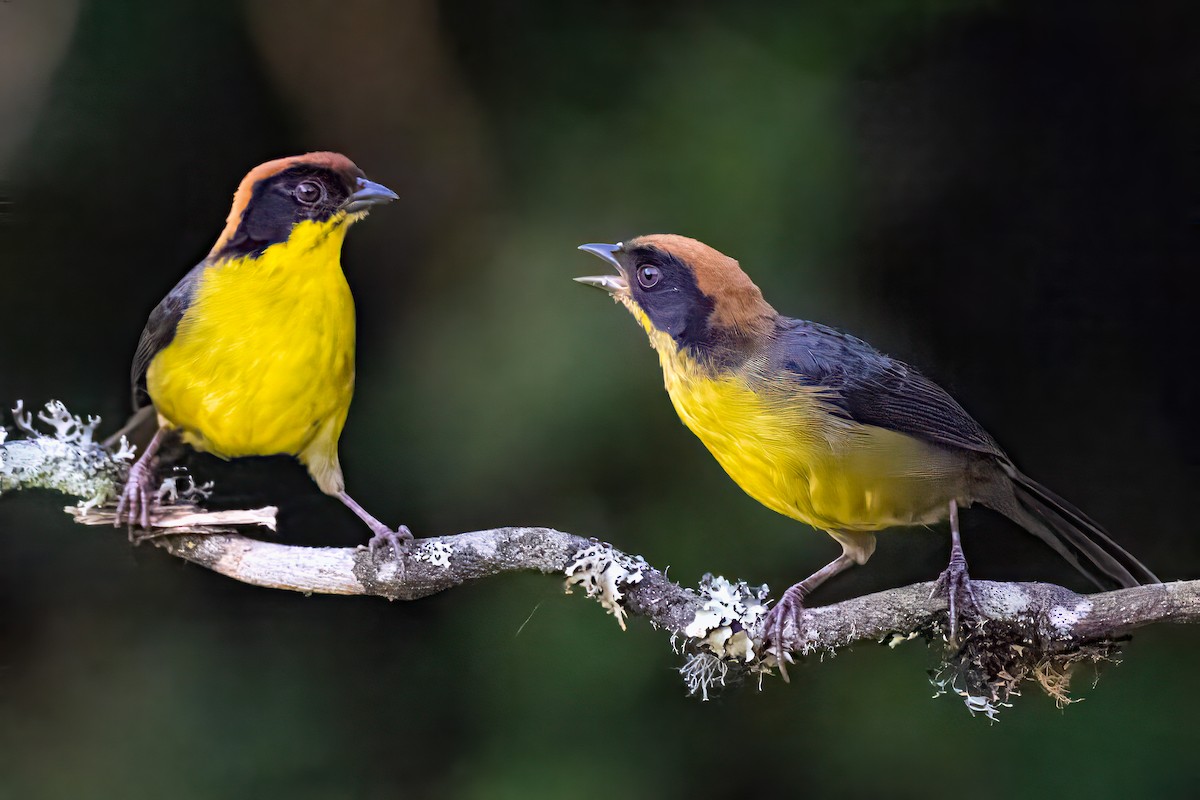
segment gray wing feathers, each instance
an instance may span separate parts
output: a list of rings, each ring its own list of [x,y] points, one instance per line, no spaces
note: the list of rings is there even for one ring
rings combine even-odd
[[[208,263],[202,262],[187,273],[183,278],[152,311],[137,346],[131,368],[131,384],[134,411],[140,408],[145,395],[144,377],[152,359],[173,340],[179,322],[190,305],[201,275]]]
[[[830,389],[834,406],[849,418],[857,422],[899,432],[924,441],[1008,459],[995,441],[948,393],[907,364],[885,356],[860,339],[816,323],[785,319],[778,326],[770,360],[774,367],[790,373],[803,383]]]
[[[891,430],[946,447],[975,452],[995,460],[991,489],[975,499],[1009,517],[1047,543],[1090,579],[1102,585],[1105,579],[1124,586],[1159,582],[1152,572],[1117,543],[1100,526],[1080,510],[1017,470],[989,434],[945,391],[907,365],[883,355],[860,340],[824,326],[796,320],[780,320],[768,364],[775,370],[785,370],[796,380],[808,386],[824,388],[835,411],[857,422]]]

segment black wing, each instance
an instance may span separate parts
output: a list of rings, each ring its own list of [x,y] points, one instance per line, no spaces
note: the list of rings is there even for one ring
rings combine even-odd
[[[140,409],[145,395],[144,379],[151,360],[173,340],[179,322],[191,303],[202,272],[208,266],[207,262],[202,262],[186,274],[182,279],[151,312],[136,349],[131,369],[131,385],[134,410]]]
[[[829,388],[832,404],[849,419],[902,433],[927,442],[991,455],[1007,461],[1007,457],[988,433],[943,389],[903,362],[885,356],[860,339],[817,323],[781,318],[776,329],[769,362],[772,369],[787,372],[807,385]]]

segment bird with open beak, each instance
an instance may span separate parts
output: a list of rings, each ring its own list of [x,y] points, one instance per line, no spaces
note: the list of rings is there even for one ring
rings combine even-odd
[[[872,557],[878,530],[951,521],[951,558],[938,583],[949,599],[951,641],[957,641],[960,610],[974,604],[958,527],[958,508],[978,503],[1000,512],[1043,540],[1093,581],[1132,586],[1158,579],[1081,511],[1022,473],[994,440],[949,394],[910,366],[886,356],[859,339],[817,323],[790,318],[777,313],[735,260],[696,240],[676,235],[649,235],[618,244],[589,244],[579,247],[609,263],[617,273],[575,279],[608,292],[638,320],[658,354],[668,394],[682,422],[696,434],[728,474],[746,493],[772,510],[827,532],[841,547],[843,553],[784,593],[765,619],[764,635],[781,664],[799,632],[803,599],[827,579]]]

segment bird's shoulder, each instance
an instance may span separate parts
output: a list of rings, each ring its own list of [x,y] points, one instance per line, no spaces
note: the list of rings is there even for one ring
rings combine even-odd
[[[780,316],[777,320],[768,351],[769,366],[774,370],[781,370],[801,380],[835,388],[854,375],[888,370],[889,362],[904,366],[882,354],[865,341],[838,329],[818,323]]]
[[[947,392],[912,366],[882,353],[863,340],[837,329],[814,322],[780,317],[766,353],[765,368],[769,374],[781,375],[808,388],[820,389],[835,412],[855,422],[897,431],[925,441],[1006,458],[997,443]]]
[[[135,410],[142,405],[145,375],[153,358],[173,341],[178,325],[192,302],[203,272],[211,264],[205,259],[188,271],[151,312],[139,340],[131,367],[131,385]]]

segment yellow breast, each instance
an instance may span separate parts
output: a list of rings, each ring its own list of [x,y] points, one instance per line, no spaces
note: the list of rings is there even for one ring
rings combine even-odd
[[[182,430],[187,442],[222,457],[300,453],[318,447],[336,470],[336,445],[354,390],[355,318],[353,300],[340,266],[340,252],[346,226],[337,220],[323,223],[307,222],[297,225],[286,242],[271,246],[257,258],[245,257],[214,265],[204,272],[172,342],[154,357],[147,371],[147,389],[162,419]]]
[[[824,530],[874,531],[896,526],[932,523],[944,518],[949,500],[963,496],[964,457],[890,430],[855,423],[835,414],[822,392],[786,379],[773,380],[745,372],[717,373],[699,364],[665,335],[644,324],[660,357],[666,387],[679,417],[700,439],[728,474],[747,494],[774,511]]]

